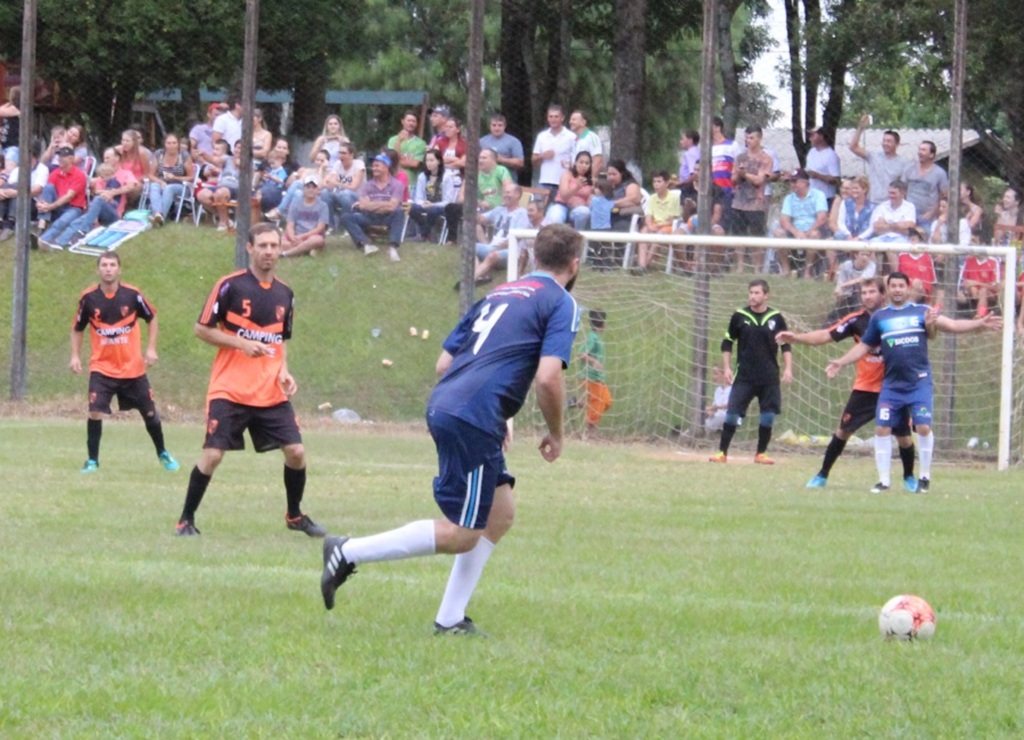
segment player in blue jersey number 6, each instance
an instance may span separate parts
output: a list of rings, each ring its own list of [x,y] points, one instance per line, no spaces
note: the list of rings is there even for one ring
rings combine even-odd
[[[435,623],[437,633],[460,634],[479,633],[465,610],[492,550],[512,525],[514,516],[513,477],[506,468],[503,451],[508,421],[521,409],[532,382],[548,430],[540,445],[540,453],[548,463],[560,457],[563,441],[564,371],[570,361],[579,320],[577,303],[569,294],[579,270],[583,238],[570,227],[556,223],[539,230],[534,247],[537,270],[516,281],[496,287],[466,314],[445,341],[436,368],[440,378],[427,404],[427,424],[438,451],[439,473],[433,482],[434,496],[444,518],[416,521],[390,531],[362,538],[328,537],[324,544],[321,589],[326,609],[333,609],[336,591],[360,564],[444,553],[457,554]]]
[[[880,348],[884,364],[884,377],[876,408],[875,455],[879,481],[871,491],[880,494],[891,487],[891,433],[901,420],[909,417],[918,435],[918,449],[920,460],[920,475],[915,492],[925,493],[929,491],[934,439],[931,429],[933,406],[933,378],[928,355],[928,337],[937,330],[953,333],[964,333],[983,329],[998,330],[1002,328],[1002,317],[992,314],[981,319],[957,320],[942,316],[937,309],[908,301],[911,281],[903,272],[893,272],[886,278],[890,305],[873,313],[860,342],[839,359],[829,362],[825,373],[833,379],[843,366],[855,363],[872,350]]]

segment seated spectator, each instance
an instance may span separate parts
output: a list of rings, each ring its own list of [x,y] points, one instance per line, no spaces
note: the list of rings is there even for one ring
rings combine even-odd
[[[621,159],[613,159],[608,164],[606,170],[606,176],[613,189],[614,203],[612,229],[616,231],[629,231],[633,215],[643,215],[642,200],[642,189]]]
[[[835,199],[830,216],[830,228],[834,239],[860,241],[860,234],[869,228],[873,209],[868,199],[870,185],[866,176],[844,178],[840,188],[840,197]],[[829,275],[835,277],[838,262],[842,262],[849,255],[844,251],[828,251]]]
[[[977,318],[982,318],[988,314],[991,308],[997,306],[1002,286],[1002,266],[999,259],[989,256],[972,256],[966,258],[959,274],[957,300],[958,308],[967,308]]]
[[[51,128],[50,135],[49,144],[43,153],[41,160],[47,165],[51,172],[59,167],[59,158],[57,153],[59,149],[63,147],[65,143],[66,130],[64,126],[56,125]]]
[[[320,184],[320,198],[327,204],[330,212],[332,189],[337,187],[336,169],[330,163],[330,156],[327,150],[321,150],[314,155],[312,167],[299,167],[295,177],[285,178],[286,189],[280,202],[274,207],[264,209],[264,217],[271,221],[279,221],[285,218],[292,202],[303,194],[303,179],[311,175],[315,176]],[[276,158],[277,152],[271,152]]]
[[[590,211],[589,205],[593,189],[592,162],[590,153],[582,150],[576,157],[571,169],[565,171],[561,177],[554,203],[548,209],[547,218],[550,223],[564,223],[570,218],[574,228],[581,231],[585,230],[589,227]]]
[[[907,275],[910,280],[910,301],[917,303],[922,303],[932,295],[937,278],[935,263],[930,254],[916,251],[900,253],[895,256],[890,255],[890,260],[892,271],[898,271]],[[908,240],[911,245],[920,245],[924,240],[924,234],[915,226],[908,230]],[[937,296],[937,300],[941,303],[941,296]]]
[[[863,279],[875,277],[877,273],[877,265],[869,251],[856,252],[853,257],[842,262],[838,267],[834,292],[836,300],[836,321],[844,315],[853,311],[861,305],[860,296],[860,287]]]
[[[212,136],[214,119],[219,115],[227,111],[226,103],[220,102],[214,102],[209,105],[207,111],[207,118],[205,122],[199,122],[189,130],[190,152],[195,164],[199,166],[209,164],[212,160],[214,153]]]
[[[496,156],[493,150],[485,150],[480,151],[478,174],[478,209],[479,213],[485,213],[502,204],[504,183],[513,182],[509,171],[503,166],[497,164]],[[465,188],[464,183],[460,188],[455,202],[448,204],[445,208],[445,215],[448,227],[448,240],[457,242],[459,229],[462,218],[462,208],[465,196]]]
[[[7,172],[19,163],[18,150],[20,131],[20,111],[18,107],[21,89],[20,85],[15,85],[9,88],[7,101],[0,104],[0,153],[4,158],[4,168]]]
[[[37,202],[37,209],[43,222],[50,222],[49,226],[38,239],[38,246],[42,249],[60,249],[54,243],[56,237],[64,231],[70,223],[81,216],[86,206],[86,179],[82,171],[73,165],[74,153],[72,148],[65,146],[56,151],[60,163],[58,168],[50,173],[48,183],[43,189]]]
[[[991,241],[991,233],[987,234],[985,232],[990,230],[985,222],[985,207],[974,186],[963,181],[960,185],[960,210],[962,217],[966,218],[974,243],[985,243]]]
[[[121,156],[122,166],[130,170],[136,179],[133,192],[128,195],[129,204],[136,202],[141,194],[143,181],[149,174],[152,168],[151,161],[151,152],[142,145],[142,138],[140,133],[132,128],[122,132],[121,144],[117,147]]]
[[[331,171],[326,181],[322,180],[321,198],[328,204],[332,227],[336,226],[340,228],[341,219],[345,214],[349,213],[359,197],[358,192],[365,179],[366,167],[364,161],[355,157],[355,148],[349,141],[341,145],[337,162],[330,166]]]
[[[387,148],[380,152],[385,154],[392,163],[390,170],[391,176],[402,184],[403,188],[402,204],[408,202],[411,197],[411,188],[412,184],[406,171],[398,165],[399,155],[397,151],[393,149]]]
[[[88,176],[86,165],[86,161],[90,155],[85,139],[84,127],[80,124],[73,124],[67,128],[65,136],[65,144],[74,150],[75,166],[80,168]]]
[[[809,239],[821,239],[827,222],[828,207],[826,199],[821,190],[811,188],[808,173],[802,169],[797,169],[790,176],[792,191],[784,198],[779,227],[775,234],[776,238]],[[781,275],[789,275],[791,267],[798,270],[802,264],[804,276],[809,279],[813,265],[806,259],[804,250],[796,249],[792,250],[792,263],[789,249],[778,249],[777,254]]]
[[[281,152],[272,149],[267,155],[266,159],[258,165],[253,180],[253,204],[255,212],[264,214],[280,206],[284,196],[284,188],[289,176],[284,166],[284,158]],[[317,183],[321,182],[317,172]]]
[[[906,183],[900,180],[891,182],[888,191],[888,200],[875,208],[872,213],[870,227],[860,234],[860,239],[882,242],[907,242],[911,231],[917,231],[917,221],[916,210],[913,203],[905,199],[907,188]]]
[[[204,166],[200,174],[200,182],[195,194],[196,199],[202,207],[214,213],[213,196],[217,189],[219,179],[226,162],[229,158],[228,153],[228,145],[226,139],[221,139],[213,144],[214,152],[209,158],[210,163]]]
[[[1021,208],[1021,195],[1019,190],[1011,187],[1006,189],[1000,202],[996,204],[995,209],[996,219],[995,221],[996,225],[1009,226],[1017,226],[1024,225],[1024,209]]]
[[[317,152],[327,149],[330,159],[330,163],[334,164],[339,158],[342,144],[348,143],[349,139],[346,135],[340,116],[332,114],[326,117],[321,135],[315,141],[311,149],[310,162],[314,161]]]
[[[589,231],[595,232],[610,232],[612,225],[612,210],[614,206],[613,189],[607,179],[601,178],[595,185],[590,204],[590,220]],[[613,258],[610,244],[606,242],[596,242],[592,241],[589,246],[593,253],[592,264],[597,270],[606,270],[613,266]]]
[[[218,232],[228,232],[234,227],[229,217],[229,209],[234,205],[238,195],[241,148],[240,140],[235,143],[233,156],[227,154],[227,140],[220,139],[214,144],[219,164],[212,166],[212,171],[220,168],[213,187],[203,187],[196,197],[200,204],[214,212]]]
[[[710,432],[721,431],[725,419],[732,387],[725,375],[723,368],[716,364],[712,368],[712,377],[715,387],[712,403],[705,408],[705,429]]]
[[[65,248],[86,236],[97,222],[102,226],[108,226],[121,218],[125,209],[127,195],[133,191],[135,183],[134,173],[123,167],[120,155],[114,147],[105,150],[103,163],[97,168],[97,177],[92,180],[91,187],[93,196],[84,214],[68,224],[66,228],[55,236],[51,246]]]
[[[522,276],[535,269],[536,265],[534,250],[535,239],[529,238],[520,240],[518,244],[519,254],[518,275]],[[547,224],[545,216],[545,210],[539,200],[533,198],[527,203],[526,210],[528,224],[526,228],[533,230],[538,230]]]
[[[282,239],[282,257],[291,257],[303,254],[318,255],[324,246],[329,217],[327,204],[319,197],[319,183],[315,174],[307,173],[302,178],[303,194],[301,199],[294,199],[290,205],[287,217],[287,223]]]
[[[679,190],[669,190],[669,174],[664,171],[654,173],[652,181],[654,192],[649,199],[645,211],[645,222],[640,232],[652,234],[672,234],[676,223],[682,216]],[[638,272],[647,272],[657,249],[652,243],[642,242],[638,244]]]
[[[14,234],[18,192],[19,168],[15,168],[0,176],[0,243],[10,239]],[[31,144],[30,217],[33,221],[38,218],[36,206],[36,200],[41,194],[48,182],[50,173],[49,169],[39,158],[43,149],[42,144],[38,139]]]
[[[371,164],[371,178],[364,181],[359,191],[359,198],[349,213],[343,215],[342,222],[357,249],[361,249],[367,257],[380,250],[371,243],[365,229],[373,225],[387,226],[389,230],[389,259],[394,262],[400,261],[399,248],[401,242],[405,215],[401,206],[403,198],[403,185],[390,175],[393,163],[386,154],[377,154]]]
[[[476,283],[490,282],[490,273],[493,269],[507,265],[508,255],[509,233],[510,229],[526,229],[531,227],[526,209],[520,206],[522,189],[510,180],[503,183],[502,204],[477,217],[481,226],[489,226],[493,228],[493,234],[488,243],[477,243],[476,248],[477,261],[474,276]]]
[[[425,154],[421,171],[417,177],[414,193],[409,208],[410,218],[416,224],[422,239],[429,239],[435,225],[439,219],[445,215],[445,206],[456,201],[458,193],[452,177],[445,172],[441,152],[437,149],[429,149]]]
[[[149,208],[152,213],[151,221],[158,226],[164,223],[177,199],[183,195],[186,184],[192,182],[194,175],[194,167],[191,158],[181,150],[180,141],[176,134],[168,133],[164,139],[164,147],[156,151],[153,157],[149,174],[150,179],[148,192]]]
[[[932,225],[929,242],[935,244],[949,244],[948,223],[948,199],[944,198],[939,201],[938,208],[938,214]],[[970,246],[972,241],[970,226],[967,217],[961,217],[956,244],[960,246]]]

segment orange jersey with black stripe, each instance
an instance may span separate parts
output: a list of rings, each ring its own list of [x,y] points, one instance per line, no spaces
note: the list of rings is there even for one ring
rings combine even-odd
[[[293,291],[285,284],[274,277],[270,283],[262,283],[249,269],[230,274],[219,279],[210,294],[199,318],[200,324],[268,345],[275,351],[258,357],[249,357],[239,350],[220,347],[212,368],[207,400],[222,399],[249,406],[268,407],[286,401],[287,397],[277,381],[284,362],[284,342],[291,337],[294,301]]]
[[[877,347],[859,360],[856,366],[856,372],[853,390],[858,390],[877,393],[881,391],[884,374],[884,363]],[[829,329],[830,335],[834,341],[838,342],[848,337],[853,337],[856,342],[860,342],[870,320],[871,313],[864,308],[843,317]]]
[[[83,332],[89,326],[91,350],[89,370],[112,378],[131,379],[145,375],[145,365],[141,350],[141,340],[138,319],[150,322],[156,315],[156,311],[137,288],[121,282],[113,294],[107,295],[99,284],[82,292],[72,327],[74,331]]]

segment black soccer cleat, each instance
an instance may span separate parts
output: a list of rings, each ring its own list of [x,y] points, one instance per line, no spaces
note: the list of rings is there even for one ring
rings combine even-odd
[[[885,492],[890,490],[890,486],[887,485],[881,482],[878,482],[872,487],[870,492],[876,494]]]
[[[444,627],[435,621],[434,626],[434,635],[454,635],[459,636],[464,635],[482,637],[488,637],[486,633],[477,628],[472,619],[467,616],[455,624],[448,627]]]
[[[288,529],[295,531],[303,532],[313,538],[322,538],[326,536],[327,530],[323,527],[317,524],[305,514],[292,518],[286,514],[286,525]]]
[[[930,482],[929,478],[922,477],[918,479],[918,483],[917,490],[918,493],[929,493],[929,488]]]
[[[325,538],[323,546],[323,560],[324,564],[321,579],[321,590],[326,610],[332,610],[335,602],[335,592],[350,576],[356,572],[355,565],[347,561],[342,553],[342,547],[349,537],[334,536]]]
[[[200,535],[200,531],[195,526],[193,521],[183,520],[176,525],[176,536],[195,536]]]

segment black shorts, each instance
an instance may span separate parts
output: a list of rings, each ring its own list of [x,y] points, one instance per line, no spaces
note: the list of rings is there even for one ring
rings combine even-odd
[[[736,380],[733,385],[730,393],[727,414],[744,417],[750,403],[754,398],[758,398],[760,413],[781,413],[781,391],[779,382],[763,383],[756,384],[743,380]]]
[[[264,452],[290,445],[302,443],[300,428],[293,408],[289,401],[268,407],[255,407],[236,403],[223,399],[213,399],[208,404],[207,429],[204,447],[221,450],[244,450],[245,446],[243,432],[248,429],[254,449],[258,452]]]
[[[732,209],[731,223],[731,234],[738,236],[764,237],[767,231],[766,220],[766,213],[760,210],[748,211],[736,209]]]
[[[854,389],[851,393],[840,420],[839,429],[851,435],[866,424],[874,422],[879,393]],[[896,436],[901,437],[910,436],[909,422],[904,414],[893,431]]]
[[[89,411],[107,414],[111,413],[111,398],[117,397],[119,410],[124,411],[137,408],[145,417],[156,417],[156,409],[151,387],[145,374],[135,378],[127,379],[115,378],[91,371],[89,378]]]

